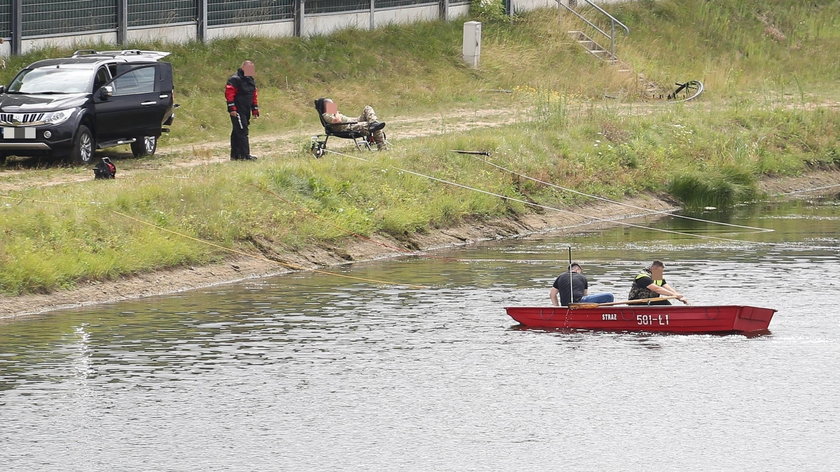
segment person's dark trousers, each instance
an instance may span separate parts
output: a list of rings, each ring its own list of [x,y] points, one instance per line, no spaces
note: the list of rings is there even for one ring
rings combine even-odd
[[[240,111],[238,117],[231,116],[232,127],[231,138],[231,154],[230,156],[232,160],[244,159],[248,159],[250,152],[248,133],[250,117],[250,113],[245,113]]]

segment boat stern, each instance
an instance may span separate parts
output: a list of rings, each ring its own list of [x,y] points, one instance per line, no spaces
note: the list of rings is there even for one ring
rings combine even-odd
[[[737,315],[734,321],[733,327],[734,331],[747,332],[762,331],[767,330],[774,314],[778,310],[767,308],[748,306],[741,306]]]

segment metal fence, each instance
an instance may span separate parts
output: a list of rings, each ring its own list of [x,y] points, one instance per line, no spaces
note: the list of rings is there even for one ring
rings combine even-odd
[[[166,0],[162,1],[146,0],[127,0],[126,5],[127,21],[128,27],[146,27],[152,25],[168,25],[180,23],[195,22],[197,17],[196,0]],[[108,0],[109,3],[119,3],[119,1],[112,0]]]
[[[0,37],[6,38],[10,37],[11,24],[12,16],[12,6],[11,1],[2,1],[0,4]]]
[[[96,33],[117,32],[117,42],[122,42],[128,29],[149,28],[186,24],[196,24],[198,40],[204,40],[203,33],[210,27],[217,27],[293,20],[301,25],[304,15],[311,15],[407,8],[440,5],[441,15],[449,5],[467,5],[471,0],[0,0],[0,38],[11,40],[11,53],[21,53],[21,40],[56,37],[70,37]]]
[[[306,0],[305,5],[305,10],[307,14],[331,13],[342,12],[348,12],[364,10],[370,10],[370,0]]]
[[[33,36],[70,33],[80,31],[88,31],[113,30],[116,26],[117,3],[112,0],[90,0],[78,2],[65,1],[21,0],[21,5],[23,14],[21,20],[24,27],[23,31],[26,36]]]
[[[262,21],[275,21],[294,18],[295,12],[295,0],[245,0],[241,1],[221,0],[208,0],[208,25],[213,26],[248,23]]]

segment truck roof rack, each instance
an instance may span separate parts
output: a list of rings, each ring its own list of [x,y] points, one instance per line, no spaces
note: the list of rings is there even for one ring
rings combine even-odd
[[[169,55],[169,52],[133,49],[129,50],[120,50],[98,51],[91,49],[76,50],[71,57],[99,56],[106,57],[123,57],[127,59],[136,58],[158,60]]]

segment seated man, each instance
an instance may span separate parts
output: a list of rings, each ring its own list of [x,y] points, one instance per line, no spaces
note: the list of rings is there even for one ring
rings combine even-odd
[[[656,260],[635,277],[628,296],[628,300],[635,300],[668,297],[673,297],[688,305],[686,298],[667,283],[664,278],[664,273],[665,267],[663,262]],[[661,300],[653,302],[648,302],[649,305],[671,305],[670,301],[666,300]]]
[[[549,295],[553,306],[569,306],[570,303],[609,303],[614,301],[614,297],[611,293],[605,292],[590,295],[588,291],[588,281],[582,272],[582,268],[578,263],[574,262],[569,265],[568,270],[556,278]],[[558,293],[560,299],[558,303]]]
[[[377,145],[378,150],[387,150],[387,145],[383,129],[386,123],[378,121],[375,112],[371,106],[365,106],[362,115],[357,118],[348,117],[340,113],[337,106],[330,98],[324,99],[324,110],[322,117],[326,123],[335,124],[348,123],[345,125],[336,127],[338,130],[347,131],[355,131],[361,133],[366,136],[371,136]]]

